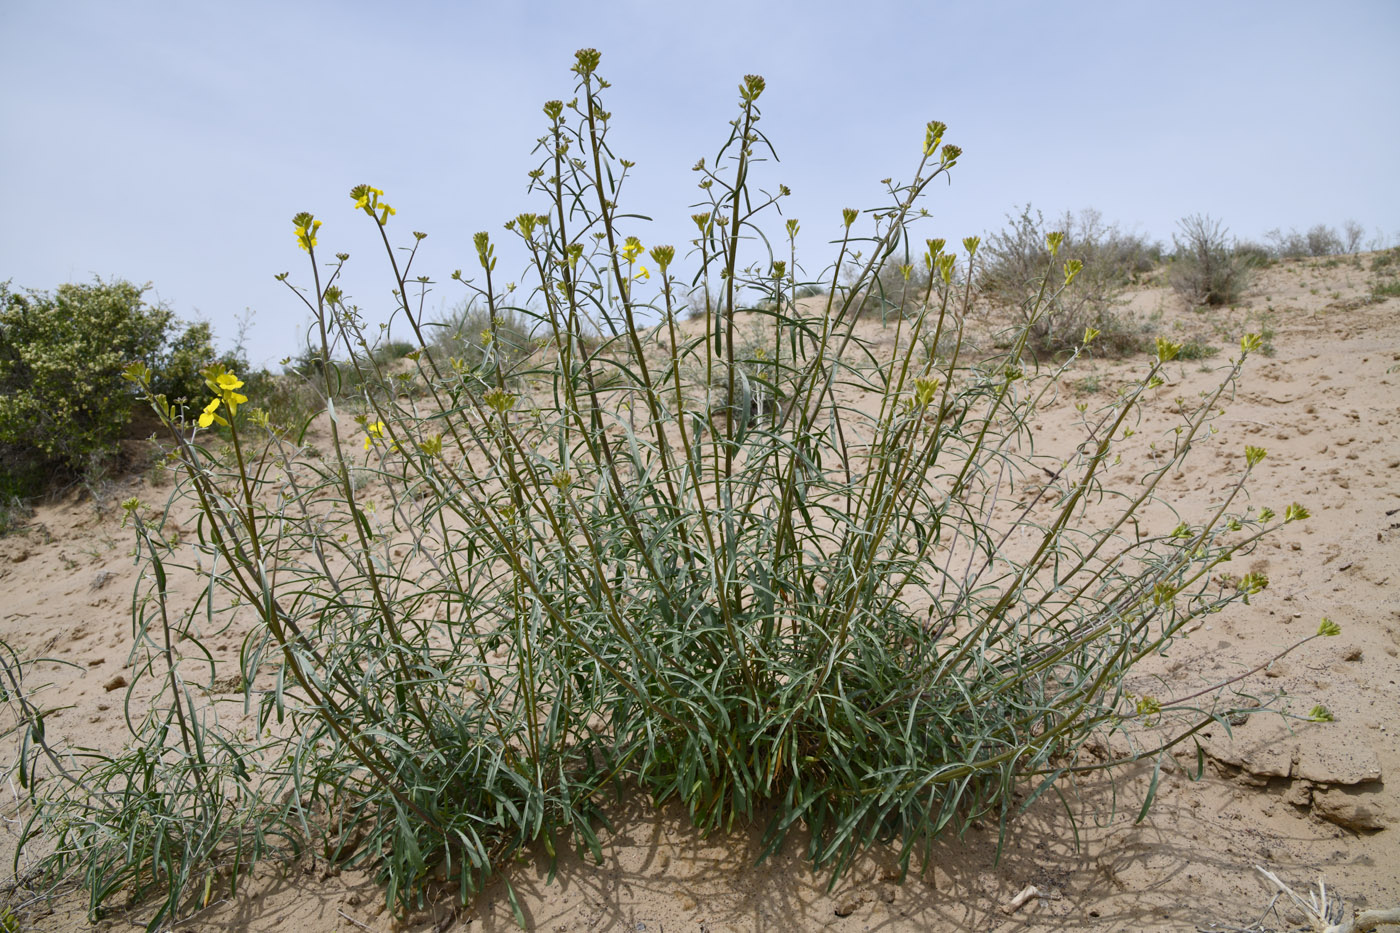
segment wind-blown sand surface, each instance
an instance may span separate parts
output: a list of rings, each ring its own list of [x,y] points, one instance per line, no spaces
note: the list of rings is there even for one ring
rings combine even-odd
[[[1164,494],[1187,507],[1202,506],[1239,470],[1245,443],[1269,449],[1249,487],[1250,501],[1277,509],[1301,501],[1313,516],[1270,537],[1238,570],[1264,570],[1272,586],[1246,606],[1210,618],[1158,664],[1166,678],[1241,675],[1332,618],[1343,635],[1319,640],[1241,683],[1241,689],[1287,691],[1286,708],[1299,716],[1323,703],[1337,719],[1323,725],[1257,714],[1227,735],[1212,729],[1206,775],[1197,783],[1178,770],[1166,774],[1147,819],[1135,825],[1151,765],[1112,784],[1098,777],[1063,786],[1076,821],[1048,794],[1013,826],[998,865],[995,823],[937,843],[931,860],[900,884],[892,853],[875,850],[855,864],[833,889],[802,860],[803,840],[795,837],[776,856],[756,865],[761,830],[699,836],[676,806],[658,810],[636,797],[614,802],[601,866],[564,854],[551,881],[543,852],[506,870],[531,929],[664,931],[1165,930],[1247,926],[1258,919],[1273,895],[1253,866],[1263,865],[1301,888],[1322,873],[1351,906],[1400,905],[1400,427],[1400,298],[1374,302],[1369,257],[1285,262],[1260,274],[1241,308],[1194,314],[1161,286],[1131,292],[1129,309],[1166,335],[1204,337],[1222,350],[1216,359],[1175,364],[1138,431],[1147,438],[1169,427],[1171,399],[1205,389],[1245,331],[1271,330],[1274,355],[1249,361],[1238,394]],[[114,748],[124,739],[123,689],[104,689],[125,673],[131,634],[130,601],[137,570],[116,503],[131,495],[158,502],[169,490],[149,487],[150,475],[117,481],[103,510],[78,497],[40,507],[26,530],[0,540],[0,636],[23,658],[52,658],[29,673],[43,705],[68,707],[47,717],[48,731],[75,745]],[[511,930],[516,923],[500,882],[474,904],[454,911],[450,899],[402,922],[383,910],[383,894],[366,874],[305,865],[260,867],[234,898],[220,901],[176,928],[191,930]],[[1139,359],[1079,362],[1038,425],[1050,437],[1071,432],[1078,402],[1103,402],[1145,364]],[[47,905],[21,885],[9,899],[25,922],[40,930],[87,930],[84,895],[61,889]],[[5,798],[7,859],[26,813],[17,786]],[[235,673],[240,631],[213,640],[215,656]],[[145,926],[141,908],[101,922],[101,929]],[[1009,915],[1000,908],[1029,884],[1043,893]]]

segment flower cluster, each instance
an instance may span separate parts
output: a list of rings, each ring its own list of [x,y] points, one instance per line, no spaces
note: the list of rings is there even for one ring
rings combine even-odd
[[[236,415],[237,406],[248,401],[247,397],[236,390],[245,385],[234,373],[223,371],[221,367],[213,367],[205,372],[205,383],[215,393],[215,397],[207,404],[197,421],[200,427],[208,427],[215,423],[228,427],[229,422],[217,412],[221,404],[227,406],[229,417]]]
[[[369,451],[372,447],[375,440],[382,440],[384,436],[385,426],[382,421],[376,421],[365,425],[366,435],[364,442],[364,450]]]
[[[317,245],[316,234],[322,224],[309,213],[301,212],[293,217],[296,239],[299,247],[305,251],[309,251]]]
[[[382,190],[363,184],[355,187],[351,190],[350,195],[355,201],[355,209],[364,211],[376,219],[381,226],[386,225],[388,217],[396,214],[396,210],[387,203],[381,200],[384,194]]]
[[[644,248],[639,238],[630,235],[625,241],[621,253],[623,260],[631,266],[643,252]],[[645,265],[638,267],[639,271],[632,275],[632,279],[649,279],[650,275],[649,271]]]

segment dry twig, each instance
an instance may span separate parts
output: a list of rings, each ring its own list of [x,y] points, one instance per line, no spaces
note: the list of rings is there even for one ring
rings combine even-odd
[[[1320,876],[1316,891],[1308,891],[1306,900],[1271,872],[1261,866],[1256,866],[1257,870],[1282,892],[1305,917],[1315,933],[1369,933],[1384,925],[1400,926],[1400,907],[1385,909],[1354,911],[1351,917],[1345,917],[1346,911],[1341,901],[1328,893],[1324,880]]]

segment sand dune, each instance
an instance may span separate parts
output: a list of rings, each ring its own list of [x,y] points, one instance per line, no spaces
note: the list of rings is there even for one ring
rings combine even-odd
[[[1203,781],[1169,773],[1146,820],[1134,823],[1148,773],[1122,775],[1117,792],[1098,778],[1067,787],[1098,815],[1074,827],[1059,802],[1043,799],[1016,825],[998,865],[994,824],[939,843],[921,873],[901,882],[891,858],[877,850],[861,860],[833,890],[804,863],[800,838],[760,865],[758,831],[700,836],[679,811],[628,798],[609,806],[617,834],[605,835],[602,865],[564,855],[551,883],[542,851],[507,871],[532,929],[666,931],[831,930],[1176,930],[1252,924],[1272,897],[1255,864],[1302,885],[1321,873],[1354,906],[1400,905],[1400,685],[1400,298],[1372,301],[1368,259],[1286,261],[1260,274],[1243,307],[1204,314],[1185,311],[1165,287],[1132,292],[1127,309],[1163,333],[1194,337],[1223,348],[1220,358],[1173,364],[1162,402],[1205,388],[1243,330],[1265,330],[1274,354],[1252,360],[1215,436],[1202,441],[1187,470],[1169,477],[1168,499],[1201,505],[1234,469],[1245,442],[1270,450],[1250,488],[1251,501],[1280,508],[1295,500],[1308,505],[1313,518],[1270,538],[1249,560],[1274,583],[1265,595],[1205,623],[1157,665],[1166,679],[1199,671],[1223,678],[1249,670],[1328,616],[1342,626],[1343,636],[1314,643],[1241,684],[1286,690],[1295,713],[1321,702],[1335,714],[1335,723],[1288,723],[1275,716],[1251,716],[1228,737],[1218,728],[1206,739],[1211,762]],[[121,528],[118,502],[132,494],[153,502],[164,495],[150,474],[119,480],[104,504],[77,498],[39,506],[28,529],[0,540],[0,636],[24,658],[48,658],[30,674],[33,683],[47,683],[48,729],[73,744],[110,747],[121,742],[135,568],[131,532]],[[217,901],[179,930],[515,930],[511,908],[499,883],[476,903],[454,911],[450,899],[402,922],[384,912],[382,893],[365,874],[305,866],[259,868],[235,898]],[[1039,426],[1051,435],[1074,423],[1076,402],[1105,399],[1142,364],[1139,360],[1079,362]],[[63,889],[46,905],[21,887],[10,898],[25,921],[42,930],[86,930],[83,895]],[[7,857],[25,811],[15,787],[5,797]],[[211,642],[218,662],[235,662],[242,632],[231,631]],[[1041,893],[1009,915],[1001,908],[1029,884]],[[1146,416],[1140,433],[1169,425],[1166,413]],[[102,928],[126,929],[128,918],[111,918]],[[234,715],[240,699],[218,694]]]

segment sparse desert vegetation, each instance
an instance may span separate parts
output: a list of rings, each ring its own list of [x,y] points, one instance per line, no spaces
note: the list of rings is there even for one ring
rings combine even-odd
[[[6,916],[43,921],[38,893],[68,896],[75,914],[164,926],[190,915],[236,917],[240,895],[278,872],[361,885],[335,909],[363,927],[371,901],[419,928],[551,922],[556,870],[578,887],[649,828],[740,852],[734,872],[765,859],[823,896],[822,918],[885,909],[897,929],[939,923],[938,872],[972,892],[956,921],[989,927],[1016,888],[1070,894],[1086,918],[1114,906],[1138,925],[1120,892],[1189,883],[1170,863],[1121,864],[1113,843],[1150,830],[1206,832],[1214,819],[1305,826],[1287,843],[1320,854],[1345,830],[1367,845],[1400,814],[1380,775],[1396,756],[1361,748],[1386,726],[1359,683],[1395,673],[1396,614],[1370,625],[1324,585],[1340,574],[1379,601],[1396,554],[1393,499],[1396,251],[1375,253],[1345,282],[1327,259],[1357,247],[1352,229],[1300,260],[1271,245],[1265,264],[1210,216],[1185,217],[1171,251],[1083,212],[1050,225],[1028,205],[985,239],[922,237],[917,206],[962,158],[947,126],[930,121],[890,212],[845,211],[822,226],[840,253],[823,275],[799,278],[798,247],[819,221],[776,220],[754,177],[764,79],[745,76],[735,123],[716,160],[697,165],[702,199],[689,245],[645,244],[628,214],[622,161],[610,153],[598,53],[578,52],[572,102],[548,101],[530,209],[506,225],[532,256],[532,284],[503,289],[491,235],[480,233],[463,301],[442,321],[415,312],[416,243],[380,189],[357,184],[345,205],[296,214],[290,232],[307,265],[288,279],[313,322],[313,339],[276,375],[214,351],[207,326],[180,326],[126,282],[65,287],[54,296],[6,292],[0,331],[7,579],[78,581],[62,593],[123,622],[39,638],[40,605],[24,602],[3,654],[19,879]],[[73,502],[45,502],[33,486],[54,463],[80,477],[118,453],[139,403],[172,486],[117,476],[110,491],[124,503],[82,520],[131,544],[90,555],[42,537]],[[383,230],[397,328],[376,340],[338,283],[337,228],[353,222]],[[1345,371],[1299,347],[1325,336],[1364,355]],[[577,923],[643,922],[588,894]],[[1301,379],[1326,380],[1345,423],[1323,420]],[[133,598],[116,601],[104,555],[120,551]],[[1348,516],[1372,553],[1333,526],[1315,530],[1324,509]],[[1248,873],[1243,830],[1224,827],[1231,867]],[[1191,871],[1222,870],[1215,842]],[[758,229],[788,257],[753,249]],[[806,907],[776,923],[815,924]],[[98,353],[98,335],[131,333]]]

